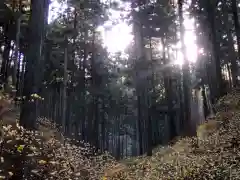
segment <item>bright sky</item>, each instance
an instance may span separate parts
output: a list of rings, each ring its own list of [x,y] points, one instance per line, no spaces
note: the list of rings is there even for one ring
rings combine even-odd
[[[59,13],[63,12],[66,8],[68,6],[64,5],[60,5],[57,1],[58,0],[51,0],[51,2],[49,8],[49,13],[48,22],[50,22],[58,17],[58,13]]]
[[[186,54],[188,61],[193,63],[196,62],[198,53],[198,49],[196,43],[196,36],[194,30],[194,19],[192,18],[193,19],[186,18],[184,21],[185,30],[184,43],[185,41],[186,50]],[[175,63],[181,65],[183,62],[183,55],[181,51],[181,45],[180,41],[177,45],[177,46],[179,49],[177,53],[177,59]]]
[[[108,13],[110,14],[110,21],[107,21],[103,26],[99,27],[99,29],[102,33],[104,45],[105,45],[110,53],[123,52],[131,42],[133,37],[131,33],[133,29],[124,21],[120,19],[128,13],[111,9]],[[194,19],[190,19],[186,16],[184,23],[185,29],[186,29],[185,33],[184,40],[186,47],[187,58],[190,62],[194,63],[197,59],[198,51],[199,53],[196,43],[196,36],[194,32]],[[57,17],[57,12],[62,12],[66,7],[66,5],[61,5],[55,0],[53,0],[52,4],[50,6],[49,18],[49,22]],[[177,64],[182,65],[183,61],[183,56],[181,50],[181,44],[180,42],[175,46],[178,48],[176,60],[174,60],[175,64]],[[119,4],[124,7],[129,7],[128,4]],[[111,22],[115,22],[114,26]]]
[[[101,27],[100,28],[102,32],[104,44],[111,53],[121,52],[125,50],[132,40],[133,39],[132,32],[132,28],[128,25],[126,21],[120,19],[127,16],[129,12],[120,11],[112,9],[110,9],[108,13],[109,13],[109,17],[110,21],[107,22]],[[119,4],[119,8],[124,8],[122,9],[130,10],[130,4],[121,2]],[[111,21],[112,22],[118,22],[113,25],[112,25]],[[116,0],[117,3],[120,0]]]

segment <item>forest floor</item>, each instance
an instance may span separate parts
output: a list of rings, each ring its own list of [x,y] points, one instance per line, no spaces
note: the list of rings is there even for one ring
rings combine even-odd
[[[56,131],[48,120],[42,119],[46,126],[42,125],[36,132],[27,131],[18,125],[16,119],[16,114],[9,115],[5,118],[3,127],[4,135],[1,141],[0,152],[0,179],[22,179],[22,176],[29,180],[41,180],[50,179],[59,180],[63,179],[90,180],[96,180],[100,179],[107,180],[111,179],[126,180],[166,180],[185,179],[183,180],[204,179],[240,179],[240,114],[240,92],[234,91],[223,97],[215,106],[218,112],[215,117],[210,119],[209,121],[198,128],[198,137],[184,138],[180,139],[174,145],[170,146],[161,147],[154,149],[153,156],[149,157],[145,156],[127,159],[117,162],[108,154],[97,155],[90,158],[85,157],[89,150],[87,143],[84,148],[71,144],[69,139],[65,139],[63,145],[61,138],[55,137]]]
[[[137,179],[148,180],[161,180],[159,179],[168,180],[166,179],[173,180],[179,179],[186,180],[196,180],[211,179],[215,180],[230,179],[240,179],[240,120],[240,90],[234,90],[219,100],[215,107],[217,111],[216,116],[209,118],[207,122],[199,126],[197,132],[197,137],[192,137],[182,138],[175,143],[174,145],[170,146],[161,147],[154,149],[154,153],[152,157],[143,156],[124,160],[120,162],[127,166],[116,166],[116,171],[115,168],[107,170],[105,175],[112,177],[107,179],[116,179],[133,180]]]

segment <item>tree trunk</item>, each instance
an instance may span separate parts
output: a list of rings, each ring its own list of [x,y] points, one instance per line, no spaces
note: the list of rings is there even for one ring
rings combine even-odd
[[[86,77],[85,73],[87,61],[88,52],[87,49],[87,45],[88,33],[86,29],[84,32],[84,52],[81,72],[82,75],[81,79],[82,77],[82,83],[81,81],[82,87],[81,92],[82,108],[82,115],[81,119],[82,119],[81,123],[81,127],[82,139],[85,140],[86,140],[86,134],[87,136],[86,129],[86,125],[85,127],[86,121]]]
[[[238,15],[237,4],[236,0],[232,0],[231,6],[232,4],[232,10],[234,23],[236,34],[237,39],[238,51],[238,59],[240,59],[240,31],[239,20]]]
[[[143,136],[145,130],[143,126],[141,125],[145,125],[144,121],[146,121],[144,118],[144,113],[145,109],[143,108],[145,104],[144,99],[145,99],[144,92],[144,77],[139,77],[141,76],[145,76],[142,74],[144,74],[141,68],[141,63],[143,62],[144,56],[143,36],[142,33],[142,25],[137,13],[133,9],[134,26],[133,24],[134,38],[135,48],[136,60],[134,63],[135,69],[136,67],[135,74],[136,87],[137,101],[137,119],[138,117],[137,123],[137,127],[139,146],[139,153],[140,155],[144,153],[144,142],[145,136]]]
[[[152,156],[152,147],[153,149],[152,144],[153,146],[152,139],[152,115],[150,114],[151,110],[151,104],[149,96],[147,97],[148,103],[147,101],[148,105],[148,115],[147,130],[147,138],[148,136],[147,143],[147,156]]]
[[[13,30],[13,17],[11,17],[9,21],[6,23],[4,31],[5,36],[5,40],[3,56],[3,60],[1,69],[1,73],[2,77],[1,79],[3,82],[5,88],[8,82],[8,79],[10,67],[10,60],[9,55],[11,48],[11,40],[10,38],[12,34]],[[16,4],[16,2],[15,1],[11,1],[12,12],[15,12]]]
[[[219,44],[217,40],[217,36],[215,19],[216,13],[215,15],[215,10],[216,8],[211,1],[208,1],[207,8],[206,6],[207,12],[207,16],[208,22],[210,26],[210,33],[212,45],[212,54],[214,59],[214,63],[213,65],[215,70],[216,80],[215,85],[216,93],[217,93],[215,98],[217,99],[224,95],[223,88],[223,81],[222,77],[221,66],[220,52],[220,48]]]
[[[37,78],[41,77],[40,73],[42,73],[41,69],[39,69],[42,52],[43,37],[44,23],[44,6],[45,0],[41,1],[40,1],[35,0],[31,1],[31,10],[32,8],[30,19],[30,23],[29,28],[30,26],[29,43],[30,45],[28,49],[26,60],[26,68],[24,84],[24,94],[25,98],[23,104],[20,117],[20,124],[24,127],[30,129],[34,129],[36,124],[37,103],[36,100],[33,99],[32,94],[38,93],[39,91],[40,84],[39,83],[39,79]]]
[[[238,71],[237,58],[234,46],[233,34],[232,34],[229,22],[228,21],[228,16],[227,12],[224,16],[224,22],[227,32],[228,41],[229,55],[230,60],[229,60],[231,64],[230,69],[231,67],[231,76],[229,76],[230,84],[232,84],[234,88],[235,87],[238,85],[238,80],[237,75],[238,77],[237,73]],[[227,7],[225,4],[224,8],[227,9]],[[229,65],[226,66],[229,68]],[[230,72],[229,70],[228,72]],[[231,81],[232,79],[232,83]],[[231,85],[230,86],[231,88]]]
[[[139,145],[139,155],[142,155],[143,153],[143,137],[142,133],[143,133],[141,122],[142,124],[142,116],[141,101],[141,96],[139,95],[137,95],[137,118],[138,116],[137,123],[137,130]]]
[[[106,129],[107,131],[106,126],[106,120],[104,115],[105,111],[104,112],[105,108],[104,104],[102,101],[101,106],[102,110],[100,114],[101,114],[101,136],[102,134],[101,142],[102,140],[101,146],[101,150],[103,153],[106,149],[104,148],[106,148],[105,143],[106,145]]]
[[[155,78],[153,62],[152,51],[152,42],[151,37],[149,38],[150,50],[151,72],[151,76],[149,82],[150,85],[149,92],[152,91],[152,92],[148,98],[148,130],[147,129],[148,135],[148,143],[147,154],[148,156],[152,156],[153,140],[152,134],[153,134],[152,126],[152,122],[155,114],[155,112],[153,104],[155,104],[155,98],[156,94],[155,87]]]
[[[94,31],[93,33],[92,49],[91,66],[91,75],[92,80],[91,85],[92,91],[92,95],[91,114],[92,128],[91,132],[92,132],[90,136],[92,142],[95,147],[95,148],[99,148],[99,138],[98,140],[99,132],[99,119],[98,114],[99,116],[98,103],[99,105],[98,100],[99,100],[98,91],[97,92],[99,81],[98,83],[99,77],[96,67],[96,55],[97,51],[95,41],[96,41],[95,36],[96,35]]]
[[[16,44],[15,50],[14,61],[13,74],[12,83],[16,88],[17,84],[17,78],[18,78],[17,76],[18,72],[17,74],[18,68],[18,57],[19,57],[18,53],[20,53],[19,50],[19,43],[20,31],[21,19],[21,15],[18,16],[20,17],[17,17],[16,23],[17,21],[16,37],[15,46]],[[19,60],[20,62],[20,59]]]
[[[161,40],[163,48],[163,61],[165,66],[166,66],[164,70],[164,77],[165,95],[165,99],[167,103],[168,112],[169,126],[170,130],[169,128],[170,139],[168,140],[172,140],[177,134],[176,129],[175,118],[174,120],[173,101],[172,84],[171,69],[167,67],[168,62],[167,61],[166,56],[166,52],[165,47],[166,49],[166,44],[163,38]]]
[[[230,80],[231,83],[231,79],[232,81],[233,88],[234,86],[235,88],[238,84],[238,74],[237,76],[238,68],[236,56],[236,51],[235,53],[233,38],[231,33],[229,29],[227,34],[228,38],[228,45],[229,51],[230,57],[229,55],[231,66],[230,65],[231,72],[231,76],[229,76]],[[228,65],[227,65],[228,67],[230,66]],[[232,76],[232,79],[231,78]]]
[[[189,81],[190,76],[189,65],[186,55],[186,49],[184,41],[184,33],[185,35],[183,21],[184,21],[183,16],[183,0],[178,0],[179,10],[178,14],[179,12],[180,35],[182,47],[183,56],[184,60],[183,67],[183,87],[184,109],[184,133],[187,135],[191,135],[191,116],[190,97],[190,79]]]
[[[4,84],[4,86],[7,82],[8,75],[9,65],[10,58],[9,55],[11,47],[11,42],[8,37],[5,37],[5,41],[3,55],[3,60],[1,66],[1,75],[2,75],[1,79]]]
[[[67,45],[68,47],[67,37],[64,38],[66,38],[65,41],[64,58],[64,69],[63,86],[63,99],[62,116],[62,123],[61,121],[62,128],[62,132],[64,135],[66,128],[65,129],[66,124],[66,118],[67,102],[67,90],[68,74],[67,70],[68,64],[67,65],[68,61],[68,50]]]

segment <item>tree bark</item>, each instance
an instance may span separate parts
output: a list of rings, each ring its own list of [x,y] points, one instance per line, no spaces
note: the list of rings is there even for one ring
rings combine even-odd
[[[136,11],[133,10],[134,26],[133,24],[134,38],[135,47],[136,61],[134,62],[135,70],[135,77],[136,85],[135,90],[136,88],[137,104],[137,117],[138,115],[137,126],[138,137],[139,147],[139,153],[140,155],[144,153],[145,138],[144,133],[146,129],[144,129],[145,124],[146,121],[144,111],[149,111],[146,109],[144,109],[145,105],[145,92],[144,88],[145,82],[144,72],[143,72],[141,67],[141,63],[143,63],[144,57],[144,45],[142,31],[142,25],[140,20]]]
[[[41,1],[36,0],[32,0],[31,3],[31,9],[32,9],[30,18],[29,45],[26,60],[26,67],[24,83],[24,94],[25,98],[23,104],[20,117],[20,124],[24,127],[30,129],[34,129],[36,125],[36,121],[37,105],[36,99],[33,99],[32,94],[38,93],[39,91],[40,84],[39,83],[39,76],[40,78],[42,72],[39,68],[42,55],[43,34],[44,28],[44,6],[45,0]]]
[[[212,45],[212,53],[214,61],[213,65],[215,70],[216,79],[215,86],[215,92],[217,93],[215,99],[217,99],[224,95],[223,86],[223,81],[222,77],[220,53],[219,54],[220,48],[219,44],[217,40],[217,36],[215,18],[215,9],[216,9],[212,1],[208,1],[206,9],[207,9],[207,15],[208,23],[210,26],[210,34]]]
[[[240,60],[240,31],[239,20],[238,15],[237,4],[236,0],[232,0],[232,5],[231,3],[232,7],[232,10],[234,23],[236,34],[237,39],[238,51],[238,60]]]
[[[182,51],[184,60],[183,67],[183,87],[184,109],[184,134],[187,135],[191,135],[191,116],[190,97],[191,97],[190,90],[190,83],[189,79],[190,77],[189,64],[186,55],[186,49],[184,41],[184,33],[185,35],[183,21],[184,21],[183,16],[183,0],[178,0],[179,9],[178,10],[179,16],[180,32],[180,36],[182,47]]]
[[[228,52],[229,56],[228,57],[230,58],[229,61],[231,64],[230,68],[231,70],[231,76],[229,76],[230,80],[230,88],[232,83],[233,88],[234,86],[235,88],[238,84],[238,76],[237,74],[238,70],[237,59],[237,55],[235,51],[234,44],[233,35],[231,31],[231,27],[228,26],[230,26],[228,18],[228,13],[227,13],[226,13],[223,18],[225,26],[227,32],[228,46],[229,51]],[[227,12],[227,5],[224,5],[224,10]],[[226,66],[229,68],[229,65]],[[229,73],[230,75],[230,71],[228,71]]]
[[[66,119],[67,103],[67,88],[68,74],[67,70],[68,64],[68,50],[67,45],[68,47],[67,37],[64,38],[66,38],[65,41],[64,58],[64,69],[63,86],[63,99],[62,116],[62,123],[61,121],[62,128],[62,132],[64,135],[66,128],[65,129],[66,124]]]
[[[172,140],[177,135],[176,128],[175,120],[174,115],[173,106],[173,101],[172,84],[171,69],[167,67],[168,61],[167,63],[166,52],[165,47],[166,49],[166,43],[164,39],[162,38],[163,53],[163,57],[164,65],[166,65],[166,68],[164,70],[164,77],[165,95],[165,99],[167,103],[168,112],[169,126],[170,130],[169,128],[170,139],[168,140]]]
[[[9,67],[9,62],[10,58],[9,55],[11,47],[11,41],[6,35],[5,37],[4,44],[3,59],[1,66],[1,75],[2,75],[1,79],[4,84],[4,86],[7,82],[8,73]],[[6,31],[9,29],[7,28],[5,31]]]

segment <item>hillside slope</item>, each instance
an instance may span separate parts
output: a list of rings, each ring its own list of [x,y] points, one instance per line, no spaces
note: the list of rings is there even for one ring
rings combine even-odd
[[[61,144],[60,139],[55,136],[54,128],[49,126],[45,129],[42,128],[35,132],[31,132],[24,129],[17,124],[7,124],[8,120],[3,127],[4,133],[4,137],[1,143],[0,152],[0,179],[22,179],[23,175],[25,179],[34,180],[42,180],[46,179],[65,180],[71,179],[82,180],[114,179],[121,180],[155,180],[196,179],[240,179],[240,149],[239,145],[240,139],[240,108],[239,104],[240,94],[238,91],[234,91],[221,99],[216,106],[218,112],[215,117],[210,119],[209,122],[202,125],[198,128],[198,137],[186,138],[180,139],[177,143],[172,146],[156,148],[152,157],[143,156],[136,158],[127,159],[117,162],[112,157],[107,154],[98,155],[87,158],[86,155],[90,150],[88,144],[83,147],[74,146],[70,141],[65,139],[65,145]],[[52,124],[45,119],[41,119],[48,124]],[[6,117],[11,119],[13,117]]]
[[[240,139],[240,94],[239,90],[234,90],[233,92],[225,96],[217,103],[215,107],[218,112],[215,117],[207,120],[209,121],[198,127],[198,137],[184,138],[178,141],[175,145],[158,149],[156,153],[151,157],[140,157],[133,160],[126,160],[128,167],[117,170],[113,176],[110,172],[115,170],[110,168],[106,173],[106,175],[111,174],[107,179],[141,180],[161,180],[159,179],[168,180],[166,179],[173,180],[179,179],[186,180],[218,179],[240,179],[240,145],[239,147]]]
[[[93,157],[85,156],[89,154],[90,149],[88,144],[81,141],[82,147],[77,146],[72,143],[73,140],[64,139],[64,145],[63,142],[63,138],[51,122],[44,118],[38,119],[39,126],[37,131],[33,132],[20,127],[18,123],[17,124],[18,111],[6,112],[1,121],[1,130],[4,132],[0,142],[0,179],[15,180],[27,179],[28,180],[44,180],[48,179],[61,180],[68,180],[72,179],[81,180],[96,180],[102,178],[104,169],[113,166],[117,164],[112,157],[107,154],[97,155]],[[1,95],[1,99],[6,98]]]

